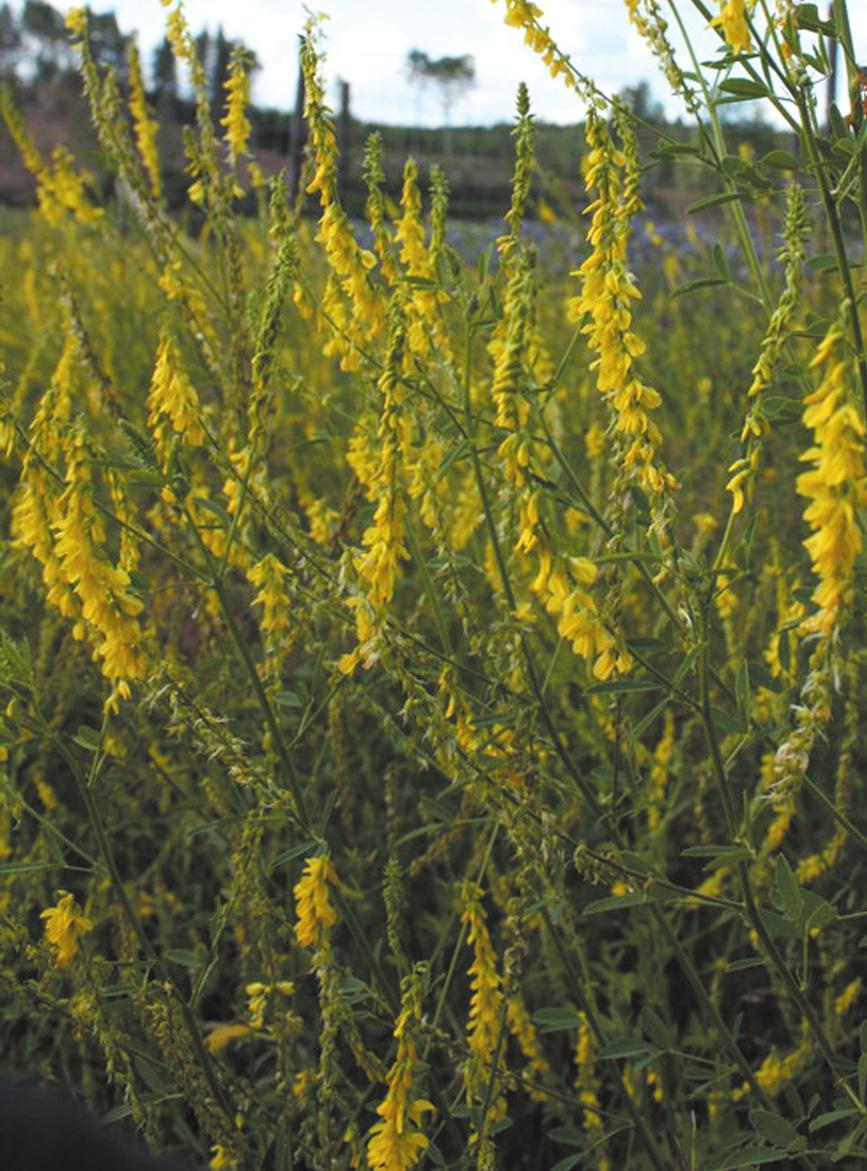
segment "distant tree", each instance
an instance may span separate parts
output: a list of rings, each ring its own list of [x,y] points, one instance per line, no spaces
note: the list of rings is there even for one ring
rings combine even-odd
[[[13,78],[16,74],[22,47],[22,36],[21,29],[14,13],[8,3],[3,3],[0,7],[0,78],[7,80]]]
[[[170,42],[164,37],[153,52],[152,63],[153,89],[158,103],[172,103],[179,97],[179,89],[176,62]]]
[[[32,63],[34,78],[38,81],[54,80],[58,75],[72,72],[73,58],[63,14],[51,5],[40,0],[27,0],[22,11],[20,28],[22,35],[23,56]]]
[[[210,79],[210,75],[213,53],[212,39],[209,30],[206,28],[195,36],[194,41],[195,50],[204,70],[206,77]],[[210,80],[209,82],[209,96],[212,96],[210,92]]]
[[[121,32],[114,12],[98,14],[88,9],[88,34],[91,51],[97,64],[113,71],[120,81],[124,82],[128,76],[127,53],[130,36]]]
[[[641,80],[636,85],[624,87],[619,95],[624,104],[630,107],[638,118],[656,122],[664,122],[664,108],[660,102],[653,99],[650,87],[646,80]]]
[[[213,43],[212,60],[210,78],[210,89],[212,101],[216,114],[223,104],[224,92],[224,84],[228,77],[231,54],[235,43],[225,36],[222,25],[219,25]]]
[[[413,48],[407,56],[407,74],[410,81],[422,90],[430,82],[438,89],[443,109],[444,121],[444,153],[449,154],[451,150],[451,117],[455,102],[475,84],[475,61],[472,55],[433,59],[422,51]]]

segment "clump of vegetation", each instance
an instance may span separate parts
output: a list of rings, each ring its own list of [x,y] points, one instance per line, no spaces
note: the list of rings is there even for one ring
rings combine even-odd
[[[809,4],[762,11],[725,0],[714,61],[684,69],[655,3],[636,0],[629,13],[696,118],[692,141],[660,140],[656,158],[688,154],[719,186],[690,211],[728,219],[710,238],[635,222],[643,201],[635,114],[575,70],[531,3],[507,0],[504,14],[587,111],[582,206],[541,204],[529,94],[518,88],[513,184],[503,230],[471,267],[448,241],[448,181],[435,169],[426,198],[409,159],[398,206],[387,200],[380,139],[367,143],[364,231],[340,203],[336,144],[315,24],[302,42],[309,149],[303,192],[318,214],[305,219],[250,155],[248,59],[232,55],[219,111],[180,3],[167,7],[167,39],[195,94],[195,119],[185,132],[189,217],[180,223],[165,206],[157,120],[129,57],[129,97],[93,54],[86,11],[67,17],[97,134],[117,178],[118,202],[106,204],[69,150],[42,155],[8,97],[3,115],[38,186],[39,208],[0,242],[8,284],[2,327],[0,658],[0,1037],[14,1071],[65,1082],[114,1122],[130,1115],[152,1145],[228,1168],[694,1168],[859,1165],[867,1142],[867,1029],[862,1022],[864,659],[865,360],[861,272],[867,132],[845,3],[824,21]],[[753,156],[727,144],[722,104],[761,98],[798,134],[798,152]],[[838,44],[851,74],[853,107],[820,130],[814,93]],[[525,228],[531,208],[563,239],[583,238],[573,272],[542,262],[546,242]]]

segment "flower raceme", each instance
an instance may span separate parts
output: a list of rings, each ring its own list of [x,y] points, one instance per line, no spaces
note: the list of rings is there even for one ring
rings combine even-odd
[[[293,889],[296,902],[296,912],[297,920],[295,928],[296,939],[301,946],[314,948],[328,942],[331,930],[337,921],[337,914],[329,899],[328,884],[337,885],[337,875],[327,854],[321,854],[306,861],[302,876]]]
[[[250,103],[250,84],[243,51],[237,50],[233,53],[229,69],[229,75],[224,85],[227,96],[225,116],[221,120],[221,124],[226,130],[225,136],[233,164],[237,164],[238,160],[246,153],[252,127],[246,115],[246,111]]]
[[[204,438],[204,432],[199,420],[200,408],[197,394],[183,370],[175,344],[170,337],[166,336],[160,341],[148,399],[148,425],[155,439],[161,458],[166,459],[172,431],[183,436],[193,445],[201,444]]]
[[[429,1140],[419,1128],[422,1115],[435,1107],[424,1098],[412,1098],[413,1076],[418,1061],[417,1032],[421,1019],[421,1001],[419,980],[415,972],[403,980],[401,1009],[393,1033],[398,1044],[396,1056],[387,1076],[387,1092],[385,1098],[376,1108],[381,1120],[371,1128],[367,1149],[367,1159],[372,1171],[411,1171],[429,1145]]]
[[[845,341],[842,326],[837,322],[830,327],[810,366],[824,372],[820,385],[804,399],[804,425],[813,432],[814,444],[799,458],[812,466],[797,478],[797,492],[809,500],[803,516],[813,532],[804,542],[819,582],[811,596],[819,609],[804,620],[804,630],[828,636],[840,624],[842,608],[850,601],[855,559],[863,543],[856,516],[857,509],[867,504],[867,470],[865,466],[865,425],[851,399],[852,361],[843,352]]]
[[[586,134],[590,151],[585,183],[592,200],[584,212],[592,218],[586,237],[592,251],[580,268],[581,290],[570,304],[570,314],[578,321],[587,319],[581,329],[588,337],[589,348],[598,355],[590,367],[596,370],[597,389],[612,410],[612,427],[623,443],[621,465],[626,478],[635,480],[649,496],[658,498],[676,487],[676,480],[656,457],[662,434],[648,414],[662,403],[659,392],[643,383],[632,365],[645,352],[645,343],[633,328],[633,303],[641,297],[634,278],[627,266],[627,247],[632,216],[639,208],[634,141],[624,116],[617,121],[623,148],[617,148],[603,119],[592,109],[588,111]]]

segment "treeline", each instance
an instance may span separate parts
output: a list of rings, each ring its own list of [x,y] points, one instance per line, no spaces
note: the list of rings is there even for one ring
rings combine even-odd
[[[442,129],[367,124],[350,115],[341,124],[342,147],[347,157],[342,173],[345,200],[350,212],[361,212],[365,194],[361,173],[362,142],[373,128],[381,132],[389,177],[388,194],[398,196],[402,162],[410,153],[419,160],[423,175],[434,161],[443,166],[451,185],[454,215],[474,219],[500,214],[508,202],[514,143],[511,122],[490,126],[454,126],[445,137]],[[43,0],[28,0],[17,14],[8,3],[0,4],[0,84],[10,84],[38,143],[49,150],[59,140],[86,158],[93,169],[100,171],[99,152],[89,126],[63,12]],[[164,37],[145,63],[149,100],[159,118],[166,193],[171,206],[184,203],[187,183],[180,127],[190,122],[195,114],[169,42]],[[536,123],[540,191],[552,199],[574,200],[580,190],[578,161],[583,141],[581,127]],[[660,214],[676,213],[679,205],[703,190],[706,179],[687,161],[670,154],[645,174],[644,189]],[[260,67],[254,51],[219,28],[201,30],[194,40],[205,69],[215,119],[221,115],[231,54],[243,48],[253,73]],[[289,163],[294,111],[255,106],[248,112],[253,127],[251,145],[267,174]],[[114,70],[122,87],[128,83],[128,52],[134,37],[119,27],[115,13],[88,13],[89,39],[97,65]],[[622,93],[642,121],[637,137],[648,157],[661,131],[675,140],[688,141],[693,133],[687,123],[667,121],[661,104],[654,102],[645,81]],[[0,135],[0,201],[21,203],[31,197],[32,185],[20,166],[12,143]],[[739,125],[738,139],[760,155],[781,145],[781,134],[760,122]]]
[[[29,86],[59,83],[78,75],[63,12],[43,0],[27,0],[18,16],[8,3],[0,4],[0,79],[9,84]],[[128,80],[128,50],[135,36],[122,31],[113,12],[95,13],[88,8],[88,33],[93,56],[99,66],[113,69],[122,85]],[[229,38],[219,26],[214,34],[205,28],[195,38],[196,48],[205,67],[211,98],[216,105],[221,103],[231,55],[238,48],[245,50],[252,70],[259,69],[257,55],[240,40]],[[165,37],[152,52],[149,74],[149,95],[156,105],[164,108],[182,97],[175,59],[169,41]]]

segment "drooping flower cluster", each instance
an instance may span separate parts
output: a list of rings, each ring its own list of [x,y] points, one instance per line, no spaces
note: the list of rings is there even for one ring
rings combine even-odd
[[[813,432],[813,445],[799,458],[812,466],[797,478],[797,492],[809,501],[803,516],[813,533],[804,542],[819,582],[812,596],[818,610],[804,620],[804,630],[828,636],[841,624],[844,610],[851,600],[854,562],[864,543],[857,523],[857,510],[867,504],[867,469],[865,465],[865,424],[853,400],[854,370],[851,358],[846,354],[844,332],[840,322],[834,322],[819,347],[810,367],[822,371],[822,381],[814,391],[805,397],[804,425]]]
[[[233,166],[246,153],[252,127],[246,113],[250,103],[250,84],[244,50],[235,50],[232,55],[229,68],[229,74],[224,84],[227,95],[226,112],[220,123],[225,129],[225,136]]]
[[[482,904],[483,890],[476,882],[465,880],[461,889],[461,921],[468,929],[467,942],[473,949],[473,960],[469,969],[471,993],[468,1029],[469,1059],[465,1066],[464,1075],[468,1104],[485,1099],[492,1079],[494,1088],[490,1095],[488,1123],[502,1117],[505,1111],[505,1099],[498,1084],[503,1063],[501,1032],[504,1024],[502,983]],[[484,1135],[475,1134],[476,1139],[484,1139]]]
[[[302,947],[316,948],[329,941],[331,931],[337,921],[337,913],[331,902],[328,887],[337,884],[337,876],[328,854],[324,853],[307,859],[301,879],[295,884],[293,891],[296,902],[296,917],[295,934],[298,942]]]
[[[376,504],[373,519],[361,537],[366,550],[353,560],[364,589],[364,595],[350,598],[350,605],[355,611],[358,648],[341,658],[340,671],[349,674],[361,660],[371,661],[368,644],[375,630],[375,622],[392,598],[396,584],[399,562],[409,556],[406,546],[405,521],[407,508],[403,493],[401,464],[410,447],[411,426],[402,409],[404,394],[400,373],[402,366],[405,341],[405,325],[400,307],[395,300],[392,310],[389,344],[384,368],[377,384],[382,395],[376,447],[372,446],[365,427],[358,428],[350,443],[348,460],[365,489],[369,502]]]
[[[576,321],[587,319],[582,329],[597,357],[591,367],[596,370],[597,389],[611,409],[613,431],[622,443],[621,467],[626,478],[635,481],[651,498],[652,504],[676,487],[676,480],[657,456],[662,434],[649,414],[661,404],[660,393],[643,382],[634,368],[634,361],[645,352],[645,343],[633,328],[633,304],[641,297],[634,277],[628,268],[627,248],[632,218],[641,205],[637,190],[637,160],[634,141],[625,115],[617,114],[617,127],[622,146],[617,147],[606,124],[595,110],[589,109],[586,130],[590,158],[585,178],[587,190],[594,197],[584,213],[592,217],[587,236],[592,251],[580,267],[581,291],[570,303],[570,312]]]
[[[573,89],[579,89],[577,78],[570,66],[570,59],[561,52],[552,37],[549,29],[539,24],[544,12],[539,6],[526,0],[506,0],[506,14],[504,18],[506,24],[523,31],[525,43],[542,59],[552,78],[562,77],[564,84]]]
[[[283,633],[289,626],[289,604],[285,590],[285,580],[287,569],[274,554],[268,553],[247,570],[247,578],[257,590],[253,603],[262,608],[261,631],[270,635]]]
[[[402,981],[401,1009],[392,1034],[398,1043],[396,1057],[387,1075],[387,1094],[376,1110],[382,1119],[371,1128],[367,1146],[367,1159],[372,1171],[408,1171],[415,1166],[429,1145],[429,1140],[419,1128],[423,1114],[435,1108],[428,1100],[412,1095],[414,1075],[418,1061],[417,1035],[421,1020],[421,984],[417,973],[412,973]]]
[[[310,145],[316,165],[315,173],[307,188],[308,193],[318,193],[322,211],[317,239],[323,246],[332,273],[323,296],[322,310],[333,332],[325,352],[340,354],[342,369],[355,370],[361,365],[358,344],[367,343],[384,329],[386,322],[386,306],[382,291],[373,284],[369,276],[376,263],[376,255],[360,247],[338,198],[337,145],[335,130],[325,98],[323,85],[319,72],[319,59],[313,43],[312,30],[308,29],[302,48],[301,59],[305,82],[305,116],[308,125]],[[352,312],[347,312],[344,296]]]
[[[200,407],[198,397],[184,370],[174,341],[166,334],[159,344],[154,372],[148,397],[148,425],[155,440],[160,458],[164,461],[167,456],[172,433],[185,437],[190,444],[197,445],[202,443],[204,435],[200,420]]]

